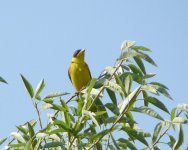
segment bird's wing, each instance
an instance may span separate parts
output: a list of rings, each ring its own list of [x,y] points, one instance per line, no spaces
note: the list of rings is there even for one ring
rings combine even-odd
[[[91,73],[89,68],[86,62],[85,64],[87,69],[89,73],[91,80],[92,78]]]
[[[71,74],[70,76],[71,72],[71,64],[68,70],[68,75],[71,82],[72,84]]]

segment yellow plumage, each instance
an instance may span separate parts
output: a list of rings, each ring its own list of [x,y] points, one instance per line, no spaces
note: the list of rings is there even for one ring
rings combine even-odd
[[[90,71],[88,66],[85,62],[84,60],[85,54],[85,50],[77,50],[73,55],[73,57],[68,71],[69,77],[73,85],[77,91],[79,91],[85,87],[87,86],[91,79],[91,76]]]

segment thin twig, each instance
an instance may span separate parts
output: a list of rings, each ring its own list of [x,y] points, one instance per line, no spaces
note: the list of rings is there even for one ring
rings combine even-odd
[[[106,148],[106,150],[108,150],[110,138],[111,136],[111,134],[109,134],[107,143]]]
[[[43,128],[41,119],[40,112],[38,108],[38,106],[36,102],[34,102],[34,106],[37,112],[37,114],[39,122],[41,129]]]
[[[155,147],[156,144],[159,143],[160,139],[165,135],[170,128],[170,126],[168,126],[168,127],[164,132],[160,134],[159,138],[155,141],[149,149],[151,150],[154,146]]]

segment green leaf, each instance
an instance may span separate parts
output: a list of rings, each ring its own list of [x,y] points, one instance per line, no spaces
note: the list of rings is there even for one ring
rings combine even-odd
[[[157,66],[157,65],[152,58],[148,55],[144,53],[139,51],[140,52],[136,52],[139,53],[139,56],[149,63],[155,66]]]
[[[46,99],[58,97],[64,96],[70,94],[66,92],[52,92],[54,93],[50,93],[46,95],[44,99]]]
[[[155,126],[153,135],[152,139],[152,143],[156,143],[154,142],[158,139],[158,135],[159,136],[163,126],[162,125],[161,121],[160,123],[159,123]]]
[[[106,105],[105,103],[105,107],[106,107],[116,115],[119,115],[119,110],[117,106],[111,103],[107,103]]]
[[[168,113],[169,115],[169,112],[165,105],[160,101],[156,98],[154,97],[149,96],[145,98],[146,101],[154,105],[160,109]]]
[[[140,56],[135,56],[134,59],[137,64],[144,74],[146,74],[146,72],[144,64],[140,58],[138,57]]]
[[[117,101],[116,97],[115,92],[109,89],[106,89],[107,92],[114,105],[118,106],[117,105]]]
[[[150,84],[155,85],[156,85],[163,88],[168,90],[168,87],[161,83],[157,82],[150,82]]]
[[[92,141],[94,141],[98,139],[103,137],[108,134],[112,132],[108,129],[106,129],[102,131],[91,136],[89,140]]]
[[[50,134],[55,134],[65,132],[66,132],[68,131],[62,128],[57,128],[59,129],[55,129],[50,132]]]
[[[54,120],[53,124],[56,125],[60,126],[58,127],[61,128],[68,132],[72,132],[71,128],[64,122],[56,119],[57,120]]]
[[[171,120],[173,120],[176,116],[176,112],[177,108],[173,108],[171,112]]]
[[[6,80],[4,80],[0,75],[0,82],[2,82],[8,84]]]
[[[10,147],[16,149],[14,150],[24,149],[25,145],[27,144],[25,143],[18,143],[16,144],[9,144]]]
[[[22,132],[23,134],[27,135],[28,131],[25,127],[21,126],[16,126],[18,130]]]
[[[176,140],[172,135],[168,135],[170,140],[170,142],[168,142],[168,144],[172,150],[174,143],[175,145]]]
[[[131,89],[133,79],[131,75],[128,75],[125,79],[125,89],[127,94],[129,94]]]
[[[114,135],[111,135],[112,141],[114,145],[116,148],[116,150],[121,150],[118,145],[116,141],[113,136]]]
[[[163,86],[153,85],[153,87],[155,87],[157,91],[166,97],[172,100],[173,100],[173,99],[168,92],[167,89],[162,87]]]
[[[155,118],[156,118],[163,121],[164,120],[157,112],[152,109],[145,106],[140,106],[142,107],[136,107],[132,108],[132,110],[131,111],[143,113]]]
[[[183,143],[184,141],[184,135],[182,125],[179,125],[179,136],[177,141],[176,142],[173,147],[173,150],[178,150]]]
[[[45,86],[44,80],[45,79],[41,80],[37,86],[37,89],[36,87],[34,98],[37,99],[39,95]]]
[[[131,49],[138,51],[139,50],[152,52],[151,51],[150,49],[143,46],[132,46]]]
[[[26,89],[29,94],[32,99],[34,95],[34,91],[32,86],[28,80],[22,75],[21,76],[21,77]]]
[[[128,140],[121,138],[117,140],[119,141],[117,142],[119,142],[125,145],[131,149],[132,150],[137,150],[137,148],[133,145],[135,144],[133,144]]]
[[[137,88],[124,99],[118,106],[118,107],[121,115],[125,110],[129,110],[130,107],[132,107],[132,105],[135,101],[135,99],[138,95],[140,92],[141,87],[139,87]]]
[[[139,134],[140,133],[135,130],[129,127],[123,127],[122,130],[126,132],[129,136],[134,138],[138,140],[144,144],[148,146],[148,144],[144,137],[143,136]]]
[[[0,145],[2,145],[7,139],[8,138],[4,138],[0,139]]]
[[[65,150],[66,149],[64,145],[64,143],[60,142],[48,142],[50,143],[46,143],[43,147],[43,149],[48,149],[57,147],[61,147],[63,149],[61,150]]]
[[[142,71],[136,66],[132,64],[130,64],[128,65],[130,69],[131,69],[134,74],[137,74],[142,77],[143,75]]]

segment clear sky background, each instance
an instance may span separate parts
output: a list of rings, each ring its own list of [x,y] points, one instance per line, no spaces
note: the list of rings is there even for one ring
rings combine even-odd
[[[169,0],[130,0],[121,0],[117,1],[109,0],[73,0],[58,0],[54,1],[46,0],[34,0],[30,1],[20,0],[11,0],[7,1],[0,1],[0,75],[8,81],[9,85],[0,84],[0,138],[7,136],[12,132],[16,130],[15,126],[24,123],[30,119],[37,118],[36,113],[26,92],[20,77],[20,72],[36,87],[37,83],[44,77],[46,85],[43,95],[49,92],[56,91],[61,91],[73,93],[74,90],[67,76],[67,70],[74,50],[81,48],[86,48],[86,60],[91,69],[92,76],[97,77],[105,67],[113,64],[120,53],[120,45],[125,40],[132,40],[137,41],[138,45],[142,45],[148,47],[153,51],[151,55],[159,66],[156,68],[147,64],[148,71],[157,74],[156,80],[165,84],[170,88],[170,92],[175,101],[174,102],[164,99],[164,103],[171,109],[179,103],[188,101],[188,91],[187,87],[188,83],[187,79],[188,75],[187,42],[188,44],[188,0],[175,1]]]

